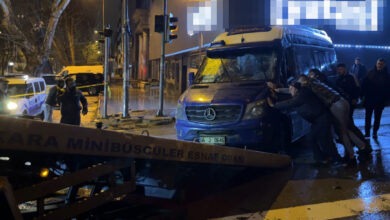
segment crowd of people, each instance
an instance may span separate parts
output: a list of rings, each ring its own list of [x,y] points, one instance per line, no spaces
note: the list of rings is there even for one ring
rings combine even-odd
[[[385,59],[380,58],[373,69],[367,72],[363,64],[360,63],[360,59],[356,58],[354,64],[348,72],[345,64],[341,63],[337,65],[337,80],[333,83],[329,82],[326,76],[317,69],[312,69],[305,75],[301,75],[295,79],[289,79],[289,89],[278,89],[276,85],[271,81],[267,83],[273,94],[290,92],[292,99],[278,102],[274,96],[267,99],[269,106],[279,110],[286,109],[295,109],[300,116],[311,123],[311,131],[308,136],[308,141],[312,147],[314,159],[318,163],[345,163],[351,165],[356,164],[356,160],[354,150],[355,145],[358,149],[359,158],[364,158],[373,151],[368,138],[371,136],[371,119],[373,112],[375,116],[372,136],[374,139],[378,138],[378,133],[382,113],[386,104],[389,100],[390,96],[390,76],[387,71]],[[354,110],[359,102],[359,98],[365,109],[365,135],[355,126],[353,118]],[[339,141],[343,144],[345,150],[345,154],[343,158],[338,153],[335,143],[335,136],[337,136]]]
[[[57,85],[50,88],[48,93],[46,97],[44,105],[42,106],[44,113],[44,122],[54,122],[52,117],[54,108],[58,105],[60,106],[61,118],[60,123],[74,125],[80,125],[81,121],[80,112],[85,116],[88,112],[88,105],[87,100],[80,90],[76,89],[76,83],[73,78],[69,77],[64,78],[66,79],[61,79],[57,80]],[[0,114],[7,114],[6,103],[7,97],[8,83],[8,79],[0,77]]]

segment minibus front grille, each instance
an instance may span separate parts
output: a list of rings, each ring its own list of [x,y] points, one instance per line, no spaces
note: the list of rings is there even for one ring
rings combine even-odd
[[[186,115],[188,120],[192,122],[196,122],[206,124],[210,124],[225,123],[237,121],[239,119],[241,112],[241,105],[209,105],[205,106],[187,106],[186,109]],[[213,113],[215,113],[215,117],[211,117]],[[206,116],[208,115],[209,117]]]

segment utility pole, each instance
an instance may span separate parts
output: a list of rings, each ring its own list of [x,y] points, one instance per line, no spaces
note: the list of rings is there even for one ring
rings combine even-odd
[[[164,83],[165,63],[165,48],[167,29],[167,0],[163,0],[164,2],[163,7],[164,15],[163,13],[164,21],[164,31],[162,35],[161,53],[160,64],[160,69],[159,96],[159,109],[157,113],[158,118],[159,117],[163,117],[164,116],[163,112],[163,108],[164,90]]]
[[[108,91],[108,83],[109,67],[110,47],[110,39],[112,35],[111,25],[110,27],[109,23],[106,28],[104,30],[104,37],[105,37],[104,41],[105,45],[104,50],[104,99],[103,114],[103,118],[107,118],[108,117],[107,113]]]
[[[130,117],[128,109],[129,109],[129,62],[128,51],[129,43],[128,45],[129,30],[128,9],[128,0],[122,0],[122,47],[123,69],[123,105],[122,118],[126,118]]]

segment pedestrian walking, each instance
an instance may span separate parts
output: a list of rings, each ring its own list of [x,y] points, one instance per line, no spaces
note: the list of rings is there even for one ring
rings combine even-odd
[[[313,93],[310,89],[301,86],[301,84],[297,82],[292,82],[289,87],[290,92],[293,98],[289,100],[278,102],[275,104],[271,103],[271,107],[281,110],[282,109],[290,109],[294,108],[300,116],[312,124],[310,133],[308,135],[308,141],[312,147],[314,159],[317,163],[323,163],[324,159],[331,159],[331,161],[336,162],[340,159],[339,158],[335,144],[331,135],[331,116],[327,109],[321,102]]]
[[[58,94],[58,100],[60,104],[61,112],[61,123],[75,125],[80,125],[81,119],[80,114],[80,110],[84,116],[88,113],[87,102],[85,97],[80,90],[77,89],[75,81],[69,77],[65,79],[66,90],[62,93]],[[81,108],[80,102],[83,106]]]
[[[65,83],[63,79],[59,79],[58,81],[57,79],[57,84],[51,88],[50,89],[46,98],[44,106],[44,121],[47,122],[53,122],[52,116],[54,108],[58,102],[57,98],[59,93],[61,93],[61,91],[59,91],[63,89]]]
[[[348,102],[350,106],[349,115],[351,119],[352,121],[353,119],[353,113],[356,106],[357,105],[360,91],[359,90],[359,85],[357,81],[355,80],[354,76],[348,73],[346,68],[346,64],[341,63],[337,65],[337,71],[338,77],[336,81],[336,88],[343,96]]]
[[[351,67],[349,73],[350,71],[350,74],[356,77],[359,83],[359,85],[362,85],[363,80],[366,76],[367,71],[365,65],[362,64],[359,57],[356,57],[354,61],[354,63]]]
[[[329,110],[334,118],[334,122],[336,129],[338,135],[345,149],[346,157],[347,161],[353,163],[355,159],[352,142],[353,144],[354,142],[359,149],[359,154],[365,154],[371,152],[371,146],[365,141],[363,136],[358,128],[354,124],[349,115],[349,104],[339,93],[328,86],[315,79],[310,78],[305,75],[300,75],[297,80],[299,82],[305,87],[310,89]]]
[[[366,77],[363,81],[362,86],[362,97],[364,100],[364,105],[366,113],[365,116],[365,136],[370,138],[371,125],[371,121],[372,115],[374,112],[373,138],[376,139],[377,137],[377,133],[380,127],[381,116],[386,103],[389,99],[390,85],[390,78],[387,69],[385,59],[381,58],[377,60],[376,67],[368,72]]]
[[[0,114],[5,114],[7,111],[6,104],[8,88],[8,80],[5,78],[0,77]]]

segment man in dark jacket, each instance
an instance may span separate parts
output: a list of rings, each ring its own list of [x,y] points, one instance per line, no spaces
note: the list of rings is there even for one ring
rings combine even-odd
[[[362,86],[362,96],[364,100],[364,104],[366,112],[365,119],[365,136],[370,138],[371,123],[371,119],[373,111],[375,115],[373,131],[373,138],[377,139],[377,133],[380,126],[380,122],[383,110],[387,101],[389,97],[390,79],[388,72],[387,71],[385,59],[381,58],[377,60],[376,67],[368,72],[366,77],[363,81]]]
[[[345,99],[349,102],[350,106],[350,117],[352,120],[353,116],[353,112],[358,101],[359,95],[359,90],[358,83],[352,75],[347,72],[346,65],[342,63],[341,63],[337,65],[337,71],[338,77],[336,83],[337,90],[342,94]]]
[[[44,121],[47,122],[52,122],[52,116],[53,110],[57,103],[57,97],[59,92],[63,89],[64,85],[64,80],[61,79],[57,81],[57,85],[52,87],[49,91],[45,101],[44,108]]]
[[[356,77],[360,86],[362,83],[364,78],[365,78],[367,71],[366,72],[366,68],[362,63],[361,65],[360,58],[358,57],[356,57],[354,63],[350,69],[350,74]]]
[[[5,114],[6,112],[6,102],[8,86],[8,80],[0,77],[0,114]]]
[[[82,114],[85,115],[88,113],[87,102],[86,98],[84,96],[81,91],[76,88],[76,86],[75,81],[71,78],[70,77],[65,79],[66,88],[65,92],[63,94],[59,94],[58,99],[59,102],[61,107],[61,123],[75,125],[80,125],[81,120],[80,115],[80,110],[82,110]],[[81,109],[80,102],[82,103],[82,107]]]
[[[307,88],[312,91],[317,98],[328,108],[334,118],[334,122],[338,135],[344,146],[347,157],[346,158],[350,162],[354,162],[355,158],[352,142],[359,148],[359,154],[366,154],[372,152],[371,147],[369,143],[365,141],[364,136],[360,130],[355,125],[352,119],[349,114],[349,104],[339,93],[328,86],[315,79],[309,78],[305,75],[300,75],[297,80],[303,87]]]
[[[313,93],[310,89],[301,86],[301,84],[297,82],[291,84],[289,88],[290,92],[293,97],[292,99],[276,103],[273,107],[277,109],[289,109],[294,108],[300,116],[312,124],[310,134],[308,135],[309,139],[309,143],[313,146],[313,150],[314,158],[317,162],[322,161],[324,156],[327,158],[331,158],[336,161],[339,157],[335,144],[332,137],[331,130],[331,116],[328,110],[321,102]]]

